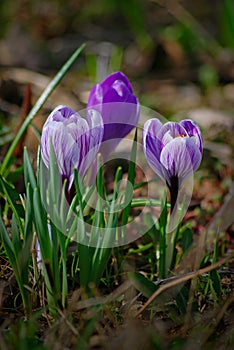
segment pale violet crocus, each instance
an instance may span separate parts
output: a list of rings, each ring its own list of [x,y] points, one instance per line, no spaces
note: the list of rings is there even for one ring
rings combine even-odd
[[[144,126],[143,133],[143,149],[147,160],[149,164],[154,171],[161,179],[165,181],[169,189],[171,197],[171,211],[174,208],[180,188],[189,177],[191,177],[198,168],[201,162],[203,149],[202,138],[200,130],[194,121],[187,119],[177,122],[168,122],[164,125],[156,118],[147,121]]]
[[[81,178],[84,178],[87,171],[96,157],[103,137],[103,123],[100,114],[94,110],[89,110],[87,113],[87,121],[69,107],[60,105],[53,110],[43,126],[41,138],[41,151],[42,161],[48,169],[50,165],[51,150],[50,147],[52,144],[56,156],[59,173],[60,173],[62,182],[67,180],[67,184],[65,192],[66,198],[69,204],[71,203],[74,195],[74,170],[76,168]],[[42,267],[42,256],[40,244],[37,238],[35,245],[38,267],[41,271]],[[48,234],[51,241],[52,241],[52,233],[51,226],[48,222]],[[60,191],[59,186],[57,191]]]
[[[68,186],[68,192],[71,188],[74,177],[74,170],[76,168],[81,178],[84,177],[88,169],[96,157],[103,137],[103,123],[100,114],[95,110],[90,109],[87,113],[87,120],[83,118],[69,107],[60,105],[52,111],[45,123],[42,130],[41,141],[41,151],[42,159],[46,167],[48,168],[50,163],[50,146],[52,142],[59,169],[63,182],[67,178]]]
[[[88,101],[87,109],[95,109],[100,113],[103,119],[104,129],[103,137],[100,152],[105,160],[112,151],[116,148],[118,144],[125,136],[129,134],[132,129],[135,128],[139,120],[140,106],[138,99],[133,92],[131,84],[127,77],[121,72],[116,72],[111,74],[102,81],[96,84],[92,89],[89,96]]]

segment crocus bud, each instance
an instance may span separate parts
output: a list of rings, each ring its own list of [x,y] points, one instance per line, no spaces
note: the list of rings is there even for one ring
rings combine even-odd
[[[121,72],[117,72],[110,75],[100,83],[97,83],[92,89],[89,96],[87,109],[96,109],[102,116],[104,126],[103,143],[100,149],[100,153],[102,153],[104,159],[113,151],[121,140],[123,138],[137,125],[139,118],[139,114],[140,106],[137,98],[133,93],[131,85],[126,76]],[[108,140],[108,144],[104,142]]]
[[[59,106],[52,111],[43,127],[41,139],[41,153],[43,161],[48,169],[50,162],[50,144],[52,143],[57,161],[59,170],[63,180],[67,179],[68,183],[68,188],[70,188],[73,182],[73,170],[77,169],[81,178],[83,178],[86,172],[94,160],[98,152],[103,136],[103,125],[101,116],[96,110],[89,110],[87,116],[88,122],[79,115],[79,114],[68,107],[64,106]]]
[[[159,120],[155,118],[147,121],[144,126],[143,133],[143,149],[148,162],[151,167],[160,178],[166,182],[171,194],[171,201],[172,209],[174,207],[178,192],[184,182],[196,171],[200,164],[203,150],[201,133],[199,127],[191,120],[183,120],[180,122],[169,122],[163,125]]]

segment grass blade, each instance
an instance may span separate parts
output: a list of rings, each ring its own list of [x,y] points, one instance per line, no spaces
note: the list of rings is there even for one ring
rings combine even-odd
[[[26,189],[29,183],[30,183],[33,189],[36,187],[36,180],[29,157],[26,147],[24,149],[24,175],[25,185]]]
[[[134,272],[128,272],[128,276],[136,289],[141,292],[144,296],[148,298],[151,297],[154,292],[160,287],[156,285],[156,284],[149,280],[144,276],[140,273]]]
[[[19,195],[15,190],[13,186],[11,185],[0,175],[0,185],[2,189],[13,212],[20,230],[20,233],[23,234],[23,228],[21,218],[22,217],[24,216],[24,213],[22,205],[17,203],[20,199]]]
[[[4,174],[9,162],[16,147],[26,130],[29,125],[33,119],[39,111],[60,82],[74,63],[86,45],[82,44],[71,56],[62,67],[55,76],[41,95],[31,110],[18,132],[11,145],[3,161],[0,170],[0,174]]]

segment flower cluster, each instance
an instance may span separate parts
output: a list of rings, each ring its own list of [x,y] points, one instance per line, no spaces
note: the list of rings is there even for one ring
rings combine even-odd
[[[42,158],[47,168],[49,167],[50,151],[50,143],[53,145],[58,164],[59,170],[63,180],[67,178],[70,188],[73,181],[73,170],[77,169],[82,179],[88,169],[95,159],[99,151],[105,159],[109,153],[113,151],[122,138],[124,138],[137,124],[139,117],[139,103],[137,98],[133,93],[131,85],[126,76],[121,71],[110,75],[102,82],[95,85],[91,91],[88,102],[87,115],[88,122],[77,113],[68,107],[64,106],[59,106],[53,110],[43,127],[41,141],[41,150]],[[104,141],[112,140],[107,146],[104,146]]]
[[[59,170],[63,180],[67,179],[70,188],[73,181],[73,170],[77,169],[82,179],[88,169],[95,160],[99,151],[104,159],[115,149],[118,144],[138,123],[140,106],[138,99],[134,94],[130,83],[126,76],[119,71],[110,75],[103,81],[95,85],[90,92],[87,108],[87,121],[74,111],[65,106],[59,106],[49,116],[42,130],[41,145],[42,158],[46,166],[49,167],[50,151],[50,145],[53,145],[58,164]],[[196,171],[200,164],[202,156],[202,139],[200,130],[194,122],[188,119],[177,122],[169,122],[163,125],[158,119],[150,119],[145,124],[143,130],[143,149],[147,160],[152,169],[166,182],[171,194],[171,201],[174,202],[179,189],[187,179]]]

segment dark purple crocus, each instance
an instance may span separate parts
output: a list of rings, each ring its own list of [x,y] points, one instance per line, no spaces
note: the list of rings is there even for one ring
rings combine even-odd
[[[63,181],[67,178],[68,184],[68,191],[70,190],[73,182],[73,170],[77,169],[82,179],[97,155],[103,136],[103,123],[100,114],[94,110],[89,110],[87,114],[87,120],[83,119],[79,114],[68,107],[64,106],[58,106],[51,113],[43,126],[41,140],[41,153],[43,161],[48,169],[50,162],[50,144],[52,142],[57,160],[59,170]]]
[[[164,125],[156,118],[147,121],[144,126],[143,133],[143,149],[148,162],[152,169],[158,174],[161,179],[165,181],[169,189],[171,197],[171,212],[173,209],[176,202],[179,190],[185,181],[196,171],[200,164],[203,150],[201,133],[199,127],[191,120],[186,119],[179,122],[168,122]]]
[[[100,151],[104,159],[113,151],[121,140],[123,138],[137,125],[139,118],[140,105],[137,98],[133,93],[132,87],[127,77],[121,72],[115,72],[107,77],[101,82],[96,84],[92,89],[89,96],[87,109],[96,109],[101,115],[103,119],[104,131],[102,143]],[[109,141],[106,144],[105,141]]]

